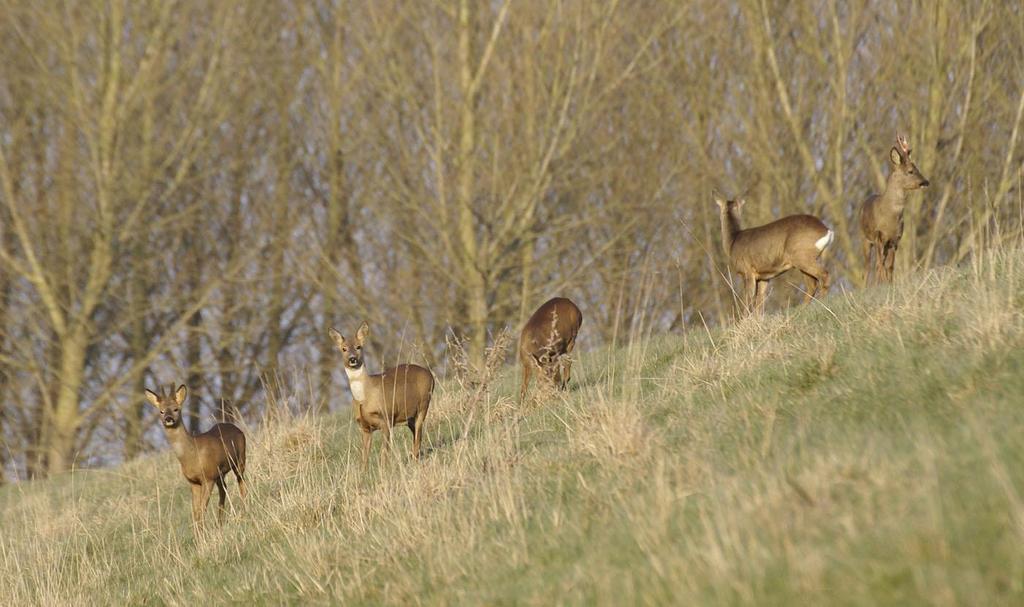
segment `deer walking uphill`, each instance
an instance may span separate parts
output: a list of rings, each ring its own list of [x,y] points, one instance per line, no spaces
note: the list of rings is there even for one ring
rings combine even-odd
[[[788,216],[758,227],[742,229],[740,225],[740,211],[744,200],[724,200],[716,197],[715,202],[720,207],[723,245],[731,266],[744,280],[744,303],[747,311],[763,313],[768,281],[793,268],[800,270],[805,278],[805,304],[829,289],[830,275],[818,259],[834,240],[834,233],[819,218],[804,214]]]
[[[225,479],[228,472],[233,472],[238,482],[240,495],[244,501],[247,491],[244,477],[246,440],[242,430],[230,423],[219,423],[205,433],[193,435],[186,430],[181,419],[181,409],[187,394],[187,388],[182,384],[173,394],[167,394],[163,388],[159,395],[147,389],[145,393],[147,400],[159,411],[161,423],[169,442],[178,458],[182,473],[191,486],[193,527],[197,536],[203,531],[205,514],[214,485],[219,491],[218,524],[223,522],[226,496]]]
[[[363,433],[362,438],[363,451],[362,458],[363,466],[367,466],[373,431],[379,430],[383,433],[385,450],[390,443],[391,427],[405,423],[413,433],[412,455],[416,460],[420,457],[422,433],[434,386],[434,377],[428,369],[414,364],[402,364],[375,375],[368,374],[364,365],[363,348],[369,329],[368,324],[364,321],[357,330],[354,341],[350,341],[332,327],[328,333],[344,357],[344,366],[353,400],[353,414]]]
[[[930,186],[929,181],[923,177],[917,167],[910,159],[911,150],[906,139],[897,135],[897,145],[890,150],[891,171],[883,193],[870,196],[862,205],[860,222],[863,238],[863,252],[866,277],[870,267],[872,250],[875,252],[875,280],[892,283],[896,252],[903,233],[904,224],[903,218],[907,192]]]
[[[571,360],[568,355],[572,352],[579,331],[582,324],[582,314],[577,306],[567,298],[556,297],[542,304],[527,321],[521,332],[519,343],[519,358],[523,372],[519,400],[520,404],[524,401],[534,367],[548,380],[553,379],[560,389],[564,390],[570,378]]]

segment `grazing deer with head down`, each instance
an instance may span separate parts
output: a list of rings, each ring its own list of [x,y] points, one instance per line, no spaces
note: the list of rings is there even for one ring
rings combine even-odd
[[[715,202],[720,208],[723,245],[731,266],[744,280],[745,305],[748,312],[755,310],[763,314],[768,281],[793,268],[800,270],[805,278],[805,304],[829,289],[830,273],[819,263],[819,257],[834,240],[834,233],[819,219],[807,214],[791,215],[758,227],[742,229],[740,225],[740,212],[745,200],[726,200],[716,197]]]
[[[364,364],[363,349],[369,330],[368,324],[364,321],[357,330],[354,341],[348,340],[334,328],[329,328],[329,335],[343,355],[344,366],[353,400],[353,414],[363,433],[362,438],[363,451],[362,458],[363,466],[367,466],[373,431],[379,430],[383,433],[385,449],[389,446],[392,426],[405,423],[413,433],[412,456],[418,460],[420,456],[422,431],[434,387],[434,377],[428,369],[414,364],[402,364],[378,374],[369,375]]]
[[[191,435],[181,421],[181,409],[187,394],[187,387],[182,385],[170,395],[162,387],[159,395],[147,389],[145,393],[147,399],[159,412],[161,422],[168,440],[178,458],[183,475],[190,484],[192,492],[192,513],[193,527],[197,537],[204,529],[204,515],[215,484],[219,492],[218,523],[223,523],[226,496],[225,479],[228,472],[233,472],[238,482],[241,498],[245,499],[247,492],[244,475],[246,457],[245,452],[245,436],[238,427],[230,423],[219,423],[205,433]]]
[[[883,193],[870,196],[863,204],[861,212],[860,222],[863,238],[863,252],[866,277],[869,270],[872,250],[875,252],[875,275],[877,281],[892,282],[896,251],[904,229],[903,218],[907,192],[929,186],[929,181],[923,177],[914,163],[910,160],[911,150],[904,136],[897,136],[897,145],[890,150],[891,171]]]
[[[548,380],[554,380],[560,389],[565,389],[570,378],[571,362],[569,355],[573,350],[578,333],[582,324],[582,314],[577,306],[567,298],[555,297],[539,307],[528,320],[522,329],[519,344],[519,358],[523,372],[519,400],[520,404],[524,401],[534,367]]]

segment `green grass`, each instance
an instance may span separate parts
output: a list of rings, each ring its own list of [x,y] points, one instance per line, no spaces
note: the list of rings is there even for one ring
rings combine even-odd
[[[526,407],[514,405],[519,373],[507,367],[478,399],[452,381],[440,385],[428,422],[430,452],[419,465],[407,460],[408,431],[395,432],[397,457],[359,469],[357,432],[348,417],[294,417],[249,429],[251,498],[245,509],[197,544],[190,532],[188,491],[171,453],[161,453],[112,470],[82,471],[62,478],[7,487],[0,494],[0,604],[194,604],[200,602],[395,604],[894,604],[1022,604],[1024,598],[1024,254],[1003,251],[961,270],[940,270],[907,279],[895,287],[834,294],[821,303],[714,331],[693,331],[599,349],[580,355],[571,392],[544,392]]]

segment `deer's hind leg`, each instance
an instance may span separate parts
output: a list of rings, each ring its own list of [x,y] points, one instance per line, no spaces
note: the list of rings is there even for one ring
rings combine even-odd
[[[522,405],[525,399],[531,377],[532,370],[530,361],[527,360],[521,357],[520,361],[523,369],[522,372],[522,379],[519,398],[519,404]]]
[[[822,296],[827,293],[830,286],[830,275],[828,271],[815,260],[811,262],[803,265],[799,268],[805,278],[806,289],[804,299],[805,304],[813,300],[820,292]]]
[[[805,272],[802,272],[804,279],[804,294],[803,303],[806,304],[813,300],[817,294],[819,287],[819,280],[814,276]]]
[[[247,497],[247,484],[244,477],[242,472],[236,468],[234,471],[235,476],[238,483],[241,501],[245,501]]]
[[[245,456],[244,445],[243,448],[238,454],[237,459],[230,460],[231,470],[234,474],[238,483],[241,500],[245,501],[247,494],[247,486],[244,475],[245,471]]]
[[[427,412],[426,407],[422,405],[415,417],[410,417],[408,423],[410,429],[413,433],[413,441],[412,454],[414,459],[419,460],[421,452],[421,441],[423,430],[423,426]]]
[[[866,286],[870,284],[869,277],[870,279],[870,270],[871,252],[873,248],[873,242],[866,237],[862,241],[862,253],[864,260],[864,285]],[[876,279],[877,281],[877,274]]]
[[[217,518],[218,525],[222,525],[223,523],[226,510],[225,506],[226,498],[225,480],[223,476],[218,476],[215,480],[219,495]]]

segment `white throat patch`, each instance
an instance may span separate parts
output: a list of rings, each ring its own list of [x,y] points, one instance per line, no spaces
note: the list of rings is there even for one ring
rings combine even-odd
[[[345,371],[349,381],[349,386],[354,400],[360,402],[364,401],[365,395],[365,380],[367,376],[365,365],[355,370],[346,367]]]

